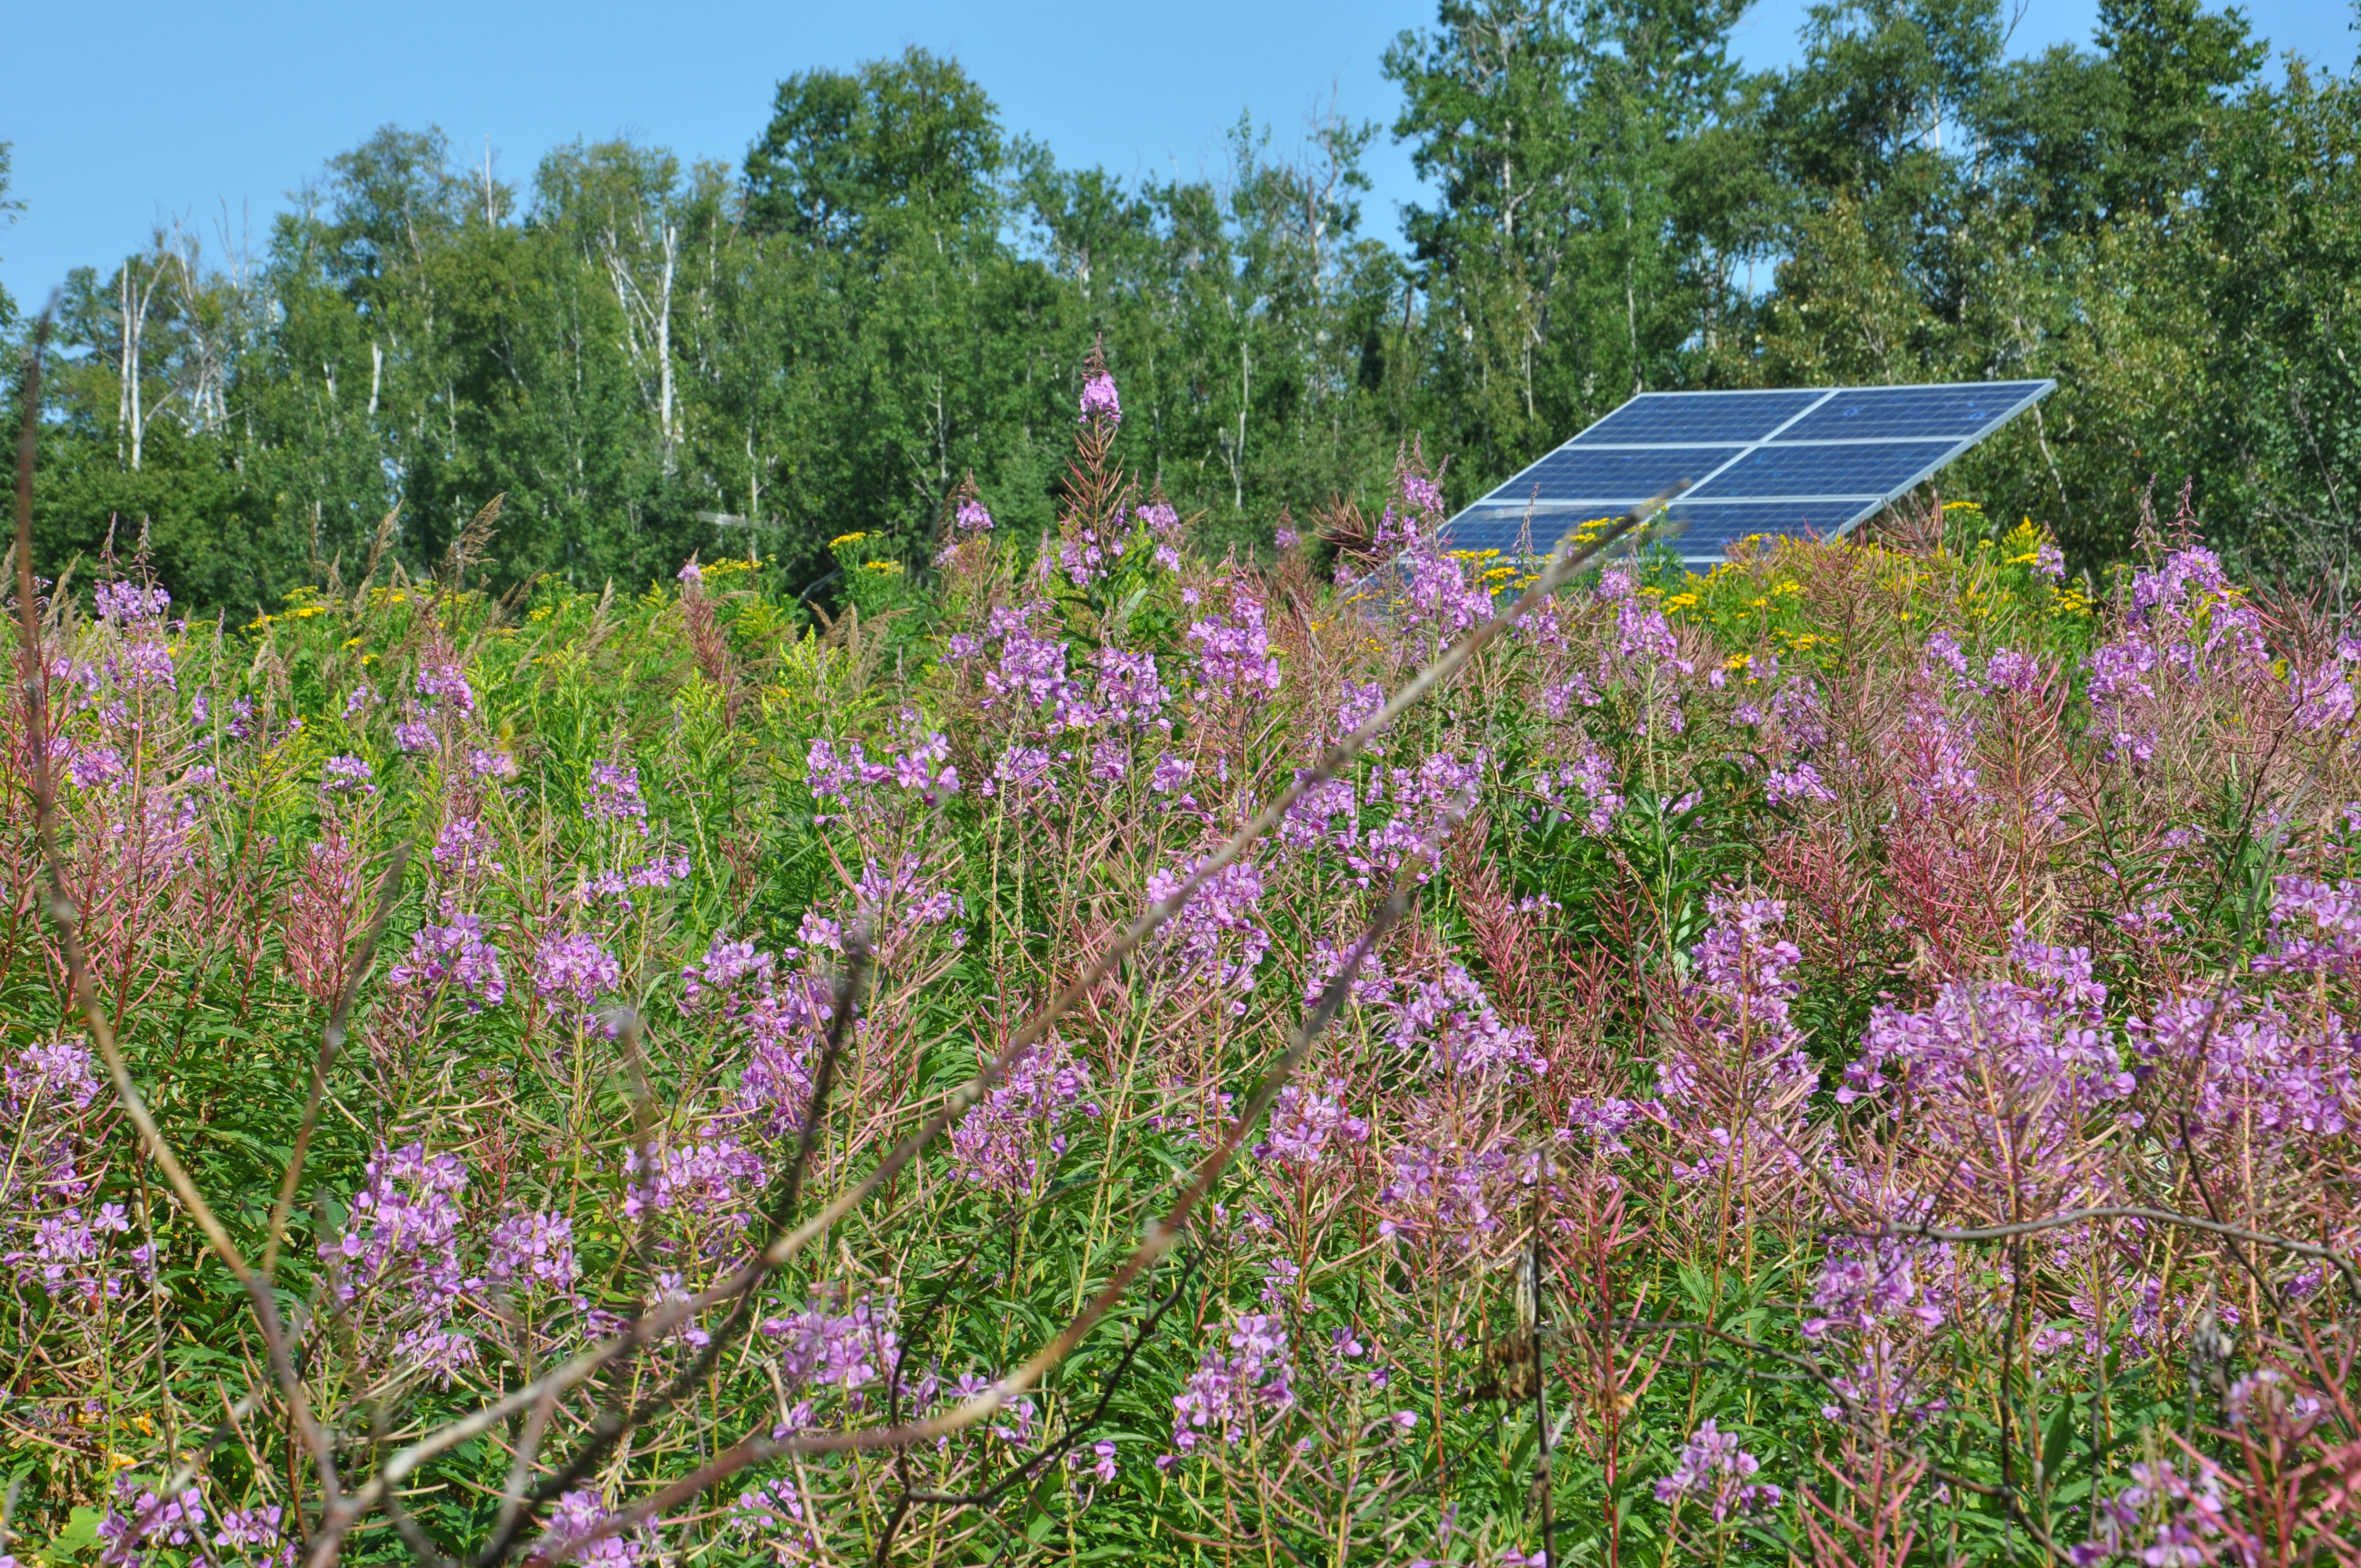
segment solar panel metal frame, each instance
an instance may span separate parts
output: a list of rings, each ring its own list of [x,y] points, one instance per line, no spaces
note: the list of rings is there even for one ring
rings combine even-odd
[[[1570,466],[1582,454],[1664,452],[1712,449],[1721,457],[1710,469],[1693,477],[1686,491],[1666,510],[1675,522],[1686,512],[1753,507],[1798,512],[1833,509],[1839,521],[1811,531],[1826,541],[1842,537],[2001,429],[2055,389],[2052,379],[1639,394],[1448,520],[1438,534],[1444,549],[1476,548],[1472,532],[1516,528],[1519,554],[1543,554],[1567,527],[1593,518],[1618,515],[1650,499],[1646,494],[1532,499],[1536,479],[1554,461]],[[1880,491],[1857,490],[1826,494],[1710,494],[1710,487],[1758,453],[1906,444],[1931,449],[1905,479]],[[1985,390],[2017,388],[2019,394],[1971,427],[1953,426],[1912,433],[1781,440],[1834,400],[1855,394]],[[1746,438],[1729,434],[1727,422],[1693,424],[1685,439],[1615,441],[1609,429],[1620,420],[1636,424],[1638,412],[1673,411],[1677,430],[1678,404],[1688,404],[1697,416],[1730,413],[1758,399],[1786,411],[1768,430]],[[1718,563],[1727,542],[1718,537],[1681,552],[1691,566]],[[1665,434],[1662,419],[1650,418],[1648,433]],[[1529,517],[1537,525],[1529,538],[1522,530]]]

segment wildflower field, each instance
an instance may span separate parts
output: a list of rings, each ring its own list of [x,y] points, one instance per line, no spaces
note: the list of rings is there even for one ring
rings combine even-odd
[[[1059,534],[1016,539],[966,490],[917,570],[841,538],[845,601],[823,625],[748,561],[693,562],[645,592],[470,588],[489,516],[431,582],[350,561],[252,626],[186,624],[126,550],[13,604],[40,644],[8,712],[0,1166],[0,1446],[14,1562],[1418,1564],[2361,1563],[2361,765],[2353,728],[2360,646],[2292,600],[2242,589],[2183,525],[2147,523],[2140,559],[2083,592],[2041,533],[1953,503],[1859,544],[1760,543],[1702,578],[1631,536],[1546,594],[1519,565],[1440,554],[1433,476],[1409,454],[1375,542],[1409,555],[1356,603],[1290,528],[1255,558],[1203,559],[1173,509],[1110,466],[1120,401],[1103,373],[1085,392]]]

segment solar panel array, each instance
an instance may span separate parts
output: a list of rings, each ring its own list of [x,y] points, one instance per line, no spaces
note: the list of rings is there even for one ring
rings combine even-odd
[[[1640,394],[1454,517],[1442,532],[1446,549],[1544,554],[1571,528],[1595,518],[1617,516],[1679,482],[1688,486],[1668,510],[1672,547],[1694,566],[1719,563],[1730,543],[1754,533],[1835,538],[1886,507],[2055,389],[2047,379],[1965,384]]]

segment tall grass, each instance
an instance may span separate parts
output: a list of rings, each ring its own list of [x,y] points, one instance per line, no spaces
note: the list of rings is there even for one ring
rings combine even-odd
[[[2234,586],[2186,529],[2164,528],[2097,602],[2061,582],[2048,542],[1955,503],[1873,544],[1760,543],[1703,578],[1642,547],[1509,627],[1185,902],[1028,1045],[1027,1025],[1246,824],[1521,587],[1518,565],[1439,554],[1433,478],[1408,455],[1377,541],[1410,552],[1383,604],[1346,602],[1298,539],[1259,559],[1198,559],[1185,521],[1109,464],[1120,400],[1093,366],[1059,537],[1012,540],[962,491],[922,585],[839,542],[848,601],[818,628],[741,561],[695,562],[642,593],[481,595],[460,549],[438,581],[324,581],[247,627],[179,622],[132,553],[38,589],[38,707],[20,690],[8,724],[1,1240],[12,1551],[24,1562],[479,1561],[1409,1563],[2354,1563],[2361,1441],[2354,1403],[2361,806],[2350,637]],[[128,1117],[98,1036],[109,1035],[219,1241]],[[61,931],[35,828],[53,779]]]

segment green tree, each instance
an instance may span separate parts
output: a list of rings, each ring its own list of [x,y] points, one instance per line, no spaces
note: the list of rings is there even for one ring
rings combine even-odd
[[[1439,433],[1474,481],[1516,466],[1641,389],[1684,383],[1692,340],[1728,319],[1737,264],[1764,238],[1758,215],[1730,214],[1732,198],[1769,193],[1744,170],[1758,162],[1751,106],[1757,93],[1727,55],[1728,33],[1743,7],[1713,0],[1564,5],[1549,0],[1444,0],[1433,32],[1405,34],[1387,51],[1386,71],[1405,93],[1396,136],[1412,142],[1415,166],[1440,188],[1436,204],[1411,210],[1405,221],[1427,299]]]
[[[13,226],[23,203],[10,195],[12,174],[13,143],[0,140],[0,230]],[[16,320],[16,306],[5,286],[0,286],[0,334],[5,334]]]

